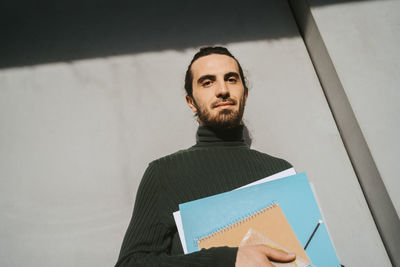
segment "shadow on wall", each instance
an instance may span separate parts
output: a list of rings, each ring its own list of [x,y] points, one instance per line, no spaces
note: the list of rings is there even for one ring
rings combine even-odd
[[[234,42],[293,37],[299,33],[289,31],[285,24],[294,23],[286,13],[290,10],[280,3],[283,0],[255,0],[246,6],[242,0],[227,0],[215,1],[211,0],[195,1],[180,1],[176,0],[164,1],[149,0],[145,1],[107,1],[103,0],[71,1],[15,1],[7,0],[0,3],[0,21],[2,36],[0,44],[0,68],[3,68],[88,58],[137,53],[170,49],[178,50],[212,44],[224,44]]]

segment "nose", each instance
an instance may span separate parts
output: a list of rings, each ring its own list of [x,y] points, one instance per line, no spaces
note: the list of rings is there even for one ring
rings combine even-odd
[[[225,82],[226,81],[221,81],[218,85],[216,89],[216,96],[217,98],[221,98],[225,99],[229,97],[230,96],[229,89]]]

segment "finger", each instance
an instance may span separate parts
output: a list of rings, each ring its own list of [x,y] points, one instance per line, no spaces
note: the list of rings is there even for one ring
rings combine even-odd
[[[288,253],[284,251],[267,246],[269,245],[264,245],[263,248],[263,250],[267,257],[271,260],[279,262],[290,262],[296,259],[296,255],[292,253]]]

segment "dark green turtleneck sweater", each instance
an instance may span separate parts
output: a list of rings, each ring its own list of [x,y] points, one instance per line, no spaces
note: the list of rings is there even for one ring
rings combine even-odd
[[[235,266],[237,248],[219,247],[184,255],[173,217],[173,212],[178,210],[178,204],[231,190],[281,171],[292,167],[288,162],[251,149],[246,144],[243,139],[243,125],[239,127],[222,131],[218,131],[205,127],[199,127],[197,134],[197,143],[192,147],[175,153],[151,162],[145,172],[138,189],[132,218],[124,239],[118,261],[116,266]]]

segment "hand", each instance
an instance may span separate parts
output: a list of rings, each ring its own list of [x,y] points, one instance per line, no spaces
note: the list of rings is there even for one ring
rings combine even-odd
[[[239,248],[237,254],[235,267],[271,267],[275,266],[269,261],[271,260],[279,262],[290,262],[296,259],[295,254],[289,253],[284,252],[284,251],[272,248],[266,245],[253,245],[249,246],[244,246]]]

